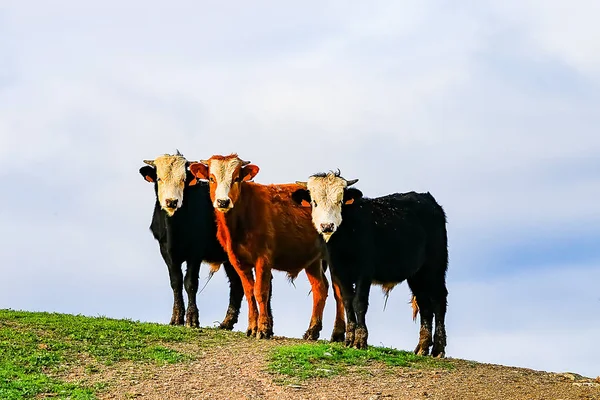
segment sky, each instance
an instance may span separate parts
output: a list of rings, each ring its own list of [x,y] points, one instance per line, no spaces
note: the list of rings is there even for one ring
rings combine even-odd
[[[448,273],[447,356],[552,371],[570,371],[593,377],[600,375],[600,348],[593,345],[600,335],[600,134],[600,47],[599,2],[592,0],[525,0],[448,2],[431,0],[396,2],[305,1],[296,5],[274,2],[141,1],[3,0],[0,4],[0,179],[4,203],[0,210],[0,308],[50,311],[168,323],[173,302],[167,272],[149,228],[155,198],[152,188],[138,173],[143,160],[180,150],[190,161],[233,152],[261,167],[256,183],[283,183],[306,179],[310,174],[337,168],[369,197],[413,190],[431,192],[447,212],[450,261]],[[407,284],[395,287],[384,311],[384,297],[378,287],[372,288],[367,318],[370,344],[413,350],[418,340],[418,323],[412,322]],[[304,274],[291,286],[282,272],[274,272],[274,334],[300,338],[308,326],[312,301]],[[225,316],[229,286],[221,270],[198,296],[201,326],[212,326]],[[321,337],[328,339],[333,326],[334,302],[331,292]],[[235,330],[246,329],[246,302]],[[206,265],[201,272],[201,286],[209,275]]]

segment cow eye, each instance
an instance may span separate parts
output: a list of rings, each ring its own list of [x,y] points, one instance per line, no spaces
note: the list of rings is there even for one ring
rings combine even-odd
[[[214,178],[211,176],[209,179],[210,182],[213,183],[215,182]]]
[[[157,182],[161,182],[163,180],[161,178],[157,178]]]
[[[313,203],[313,207],[316,208],[317,208],[318,205],[317,205],[316,201],[312,200],[314,201],[311,203]]]
[[[241,177],[237,176],[239,177],[237,177],[233,180],[236,182],[240,182],[241,181]]]

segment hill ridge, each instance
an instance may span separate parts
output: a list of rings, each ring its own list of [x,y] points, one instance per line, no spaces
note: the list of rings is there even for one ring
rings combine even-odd
[[[324,341],[313,342],[277,336],[270,340],[247,338],[242,332],[231,332],[206,327],[195,329],[128,320],[55,313],[0,310],[0,398],[8,400],[28,398],[113,399],[322,399],[352,398],[361,399],[600,399],[600,378],[593,379],[573,373],[556,373],[449,358],[444,360],[415,356],[409,352],[373,346],[366,350],[349,349]]]

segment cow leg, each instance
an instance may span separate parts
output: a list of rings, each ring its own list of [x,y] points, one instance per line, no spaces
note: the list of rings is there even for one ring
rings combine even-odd
[[[199,271],[201,262],[188,260],[186,263],[187,267],[184,283],[187,295],[188,295],[188,304],[185,325],[189,327],[199,327],[199,321],[198,310],[196,300],[199,281]]]
[[[355,335],[355,331],[357,323],[356,314],[354,309],[353,302],[355,295],[354,284],[351,280],[346,278],[340,280],[338,276],[335,281],[334,290],[337,285],[340,290],[346,315],[346,323],[345,346],[350,347],[354,346]]]
[[[447,298],[448,292],[444,283],[435,291],[433,308],[435,319],[435,324],[434,341],[431,356],[441,358],[445,357],[446,338],[445,321],[445,317],[447,306]]]
[[[258,328],[256,334],[257,339],[270,338],[273,332],[272,321],[269,317],[269,300],[271,292],[271,282],[272,276],[270,267],[263,258],[260,258],[255,265],[256,271],[256,280],[254,288],[254,295],[257,300],[259,313],[258,318]]]
[[[312,315],[309,328],[302,337],[306,340],[318,340],[322,327],[322,321],[323,313],[328,292],[328,282],[321,265],[321,260],[317,260],[305,269],[305,271],[311,286],[313,297],[313,306]]]
[[[334,297],[336,302],[336,314],[333,332],[332,331],[331,342],[343,342],[345,338],[346,322],[345,324],[344,312],[343,297],[342,299],[341,289],[338,283],[334,280],[332,275],[332,284],[334,293]]]
[[[219,326],[220,329],[232,330],[234,326],[238,321],[239,314],[241,306],[241,302],[244,295],[244,291],[240,277],[233,266],[227,261],[222,264],[229,281],[230,290],[229,295],[229,306],[225,317],[223,321]]]
[[[368,331],[366,324],[366,314],[368,307],[368,302],[371,284],[371,281],[363,278],[356,283],[356,293],[354,297],[353,304],[357,318],[357,322],[353,347],[360,349],[364,349],[367,348]]]
[[[170,325],[184,325],[184,318],[185,308],[182,291],[183,291],[183,276],[181,268],[181,263],[177,263],[172,260],[167,249],[162,247],[161,245],[160,250],[164,260],[167,265],[170,279],[170,283],[173,293],[174,300],[171,320],[170,321]]]
[[[414,278],[409,278],[408,280],[409,286],[415,296],[419,308],[420,322],[421,324],[419,342],[414,351],[418,355],[428,355],[430,346],[432,345],[433,306],[430,295],[430,293],[426,288],[428,287],[422,283],[424,282]]]
[[[257,325],[258,311],[254,294],[254,284],[255,284],[252,267],[251,266],[241,265],[236,259],[236,262],[231,262],[240,278],[242,285],[248,304],[248,327],[246,333],[247,336],[252,336],[256,335]],[[230,256],[230,261],[232,260]]]

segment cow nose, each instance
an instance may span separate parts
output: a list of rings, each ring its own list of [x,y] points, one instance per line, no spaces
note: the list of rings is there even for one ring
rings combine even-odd
[[[178,203],[178,199],[166,199],[165,201],[167,208],[176,208]]]
[[[322,223],[320,224],[321,228],[321,231],[324,233],[332,233],[334,230],[334,224],[332,223]]]
[[[230,203],[230,199],[219,199],[218,198],[217,203],[218,208],[228,208]]]

